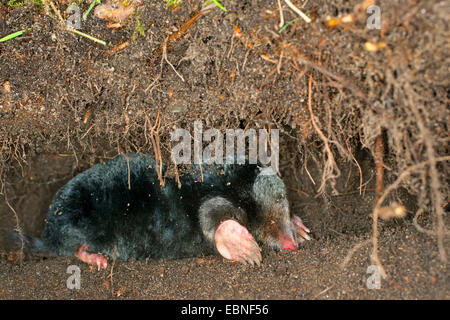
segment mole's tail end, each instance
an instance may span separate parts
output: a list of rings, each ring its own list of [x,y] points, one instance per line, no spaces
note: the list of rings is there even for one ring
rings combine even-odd
[[[10,236],[16,244],[20,246],[23,244],[24,249],[25,249],[32,253],[45,253],[49,252],[49,251],[41,239],[24,234],[21,234],[16,231],[10,232]]]

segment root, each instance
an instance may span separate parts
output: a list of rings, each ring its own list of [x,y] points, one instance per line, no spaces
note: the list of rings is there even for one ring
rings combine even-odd
[[[362,195],[363,179],[363,173],[360,165],[354,156],[352,152],[348,143],[347,141],[347,145],[348,153],[352,159],[355,163],[358,168],[359,172],[360,179],[359,194]],[[349,176],[350,178],[350,175]]]
[[[179,175],[178,166],[176,160],[176,156],[175,158],[173,155],[172,160],[174,164],[175,172],[175,179],[177,183],[178,189],[181,189],[181,184]],[[173,150],[172,147],[171,145],[171,150]]]
[[[115,245],[114,250],[114,252],[113,261],[111,265],[110,276],[109,274],[110,279],[111,295],[113,297],[114,297],[114,293],[113,278],[113,272],[116,261],[117,253],[117,248]]]
[[[21,245],[19,253],[19,263],[21,267],[22,265],[23,260],[24,244],[24,238],[22,228],[20,227],[19,218],[16,211],[15,210],[10,204],[7,197],[6,192],[6,190],[4,190],[4,194],[5,202],[10,209],[12,211],[16,222],[16,226],[14,230],[19,234],[20,242],[21,240]]]
[[[384,163],[383,158],[385,149],[382,134],[381,134],[377,137],[375,147],[375,162],[377,175],[376,184],[376,199],[378,200],[383,190],[384,184]]]
[[[361,242],[356,245],[350,250],[341,264],[339,268],[344,269],[348,264],[355,252],[371,242],[373,247],[371,257],[372,262],[378,266],[383,278],[387,278],[387,275],[378,257],[377,251],[378,247],[377,239],[378,239],[378,222],[379,211],[383,202],[391,192],[395,189],[408,177],[412,174],[431,164],[433,162],[429,160],[417,164],[410,167],[401,173],[396,180],[383,191],[377,201],[372,214],[374,220],[373,227],[373,232],[372,239],[368,239]],[[414,225],[419,231],[432,236],[438,235],[437,231],[426,230],[419,226],[417,222],[417,218],[423,211],[423,209],[419,209],[416,214],[413,221]],[[450,156],[441,157],[435,158],[435,162],[450,161]],[[443,235],[449,235],[450,233],[446,229]]]
[[[419,225],[418,220],[417,222],[418,217],[422,214],[424,210],[421,207],[416,213],[413,219],[413,224],[418,231],[422,233],[426,234],[430,236],[437,236],[438,234],[437,232],[432,230],[428,230]],[[446,236],[450,236],[450,231],[448,230],[444,230],[444,235]]]
[[[376,200],[378,201],[383,190],[384,183],[383,182],[384,178],[383,161],[384,149],[385,151],[382,134],[379,134],[376,140],[375,149],[375,162],[377,175],[376,182]],[[379,211],[376,209],[377,215],[373,214],[373,221],[372,230],[373,228],[372,242],[373,248],[371,258],[374,263],[378,266],[382,276],[386,278],[387,276],[382,265],[379,260],[378,255],[378,217]]]
[[[337,178],[340,174],[339,170],[336,163],[334,159],[333,153],[331,149],[329,144],[329,140],[318,126],[314,118],[314,114],[312,108],[312,73],[309,77],[308,90],[308,105],[312,124],[315,130],[321,139],[324,143],[325,150],[327,157],[323,170],[322,177],[322,181],[318,191],[319,194],[324,194],[326,186],[326,182],[331,179]],[[335,169],[337,172],[336,174],[334,173]]]
[[[404,95],[409,107],[408,109],[413,115],[421,134],[421,137],[426,149],[426,153],[430,167],[430,172],[431,178],[430,189],[432,202],[436,216],[436,223],[435,230],[437,237],[437,242],[441,262],[447,263],[446,251],[444,245],[444,237],[446,230],[443,217],[444,217],[444,208],[442,198],[442,194],[440,190],[441,185],[439,179],[439,174],[436,166],[439,159],[445,158],[447,157],[436,158],[433,143],[433,136],[425,125],[424,118],[427,120],[428,116],[427,112],[421,107],[422,115],[412,97],[417,95],[411,87],[409,83],[405,83],[404,88],[408,94]],[[416,100],[420,100],[420,97],[416,97]]]
[[[372,241],[369,239],[367,239],[355,245],[348,253],[343,261],[340,266],[341,270],[343,270],[347,265],[356,251],[370,243]]]
[[[155,122],[155,123],[150,129],[150,137],[152,144],[155,157],[155,162],[156,170],[161,187],[162,186],[166,185],[162,176],[162,172],[163,164],[161,152],[160,143],[159,131],[161,126],[161,122],[160,111],[158,110],[157,116]]]
[[[130,171],[129,158],[127,154],[123,154],[124,158],[125,157],[127,165],[127,177],[128,185],[128,189],[131,190]]]
[[[431,166],[436,163],[442,161],[450,161],[450,156],[445,156],[443,157],[435,158],[432,160],[428,160],[417,164],[410,167],[406,170],[402,172],[394,182],[386,188],[379,198],[373,210],[373,217],[374,221],[373,226],[373,231],[372,242],[373,246],[372,255],[371,259],[380,269],[382,276],[386,279],[386,274],[382,265],[378,258],[377,251],[378,246],[377,245],[378,225],[377,220],[378,222],[379,210],[383,202],[387,197],[391,191],[397,188],[403,180],[424,167],[429,165]],[[436,232],[438,236],[444,236],[444,232],[439,229]],[[445,257],[445,250],[444,252],[444,259]],[[442,234],[438,233],[442,231]],[[441,250],[440,246],[438,250]],[[444,250],[446,248],[441,248]],[[441,261],[445,262],[444,260]],[[443,244],[443,238],[442,241]]]
[[[343,85],[341,86],[347,88],[350,90],[358,97],[362,99],[364,102],[369,103],[368,99],[367,98],[363,92],[352,82],[351,81],[346,79],[342,76],[338,74],[334,73],[330,71],[324,67],[317,64],[303,57],[299,57],[296,61],[300,64],[303,64],[309,66],[323,74],[331,78],[341,84]]]

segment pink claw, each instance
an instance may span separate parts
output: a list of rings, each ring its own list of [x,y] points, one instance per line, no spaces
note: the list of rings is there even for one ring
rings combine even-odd
[[[304,239],[309,240],[311,240],[311,237],[306,233],[310,233],[310,229],[309,229],[304,225],[302,221],[298,216],[294,215],[292,219],[293,223],[296,228],[297,233],[302,237],[301,240],[304,241]]]
[[[223,222],[217,227],[214,235],[216,248],[223,257],[230,260],[242,262],[243,264],[249,263],[253,265],[255,264],[259,265],[262,259],[259,247],[252,235],[248,231],[247,229],[236,221],[231,219]]]
[[[89,253],[88,251],[88,247],[85,243],[77,249],[75,254],[80,260],[84,262],[92,265],[96,265],[99,271],[107,268],[107,259],[100,254]]]

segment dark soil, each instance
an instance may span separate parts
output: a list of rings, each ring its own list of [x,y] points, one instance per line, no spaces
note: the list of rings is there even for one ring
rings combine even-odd
[[[448,271],[438,260],[434,243],[416,232],[412,226],[405,226],[401,229],[383,232],[380,243],[381,249],[381,257],[390,276],[388,280],[382,280],[380,289],[367,289],[366,282],[368,277],[367,268],[370,264],[366,248],[358,251],[345,270],[340,270],[339,265],[351,246],[364,239],[364,237],[339,235],[319,239],[304,246],[296,253],[288,252],[279,253],[264,251],[262,266],[256,267],[226,262],[221,257],[210,257],[199,259],[185,259],[173,261],[151,261],[147,263],[139,261],[116,262],[113,275],[113,284],[111,288],[110,269],[100,272],[72,258],[35,259],[24,262],[21,267],[4,259],[0,259],[0,294],[2,299],[107,299],[116,298],[139,299],[449,299],[448,284]],[[67,289],[66,282],[69,276],[66,272],[69,265],[78,265],[81,269],[81,289]]]
[[[178,8],[168,10],[162,1],[148,1],[118,30],[107,28],[104,22],[91,15],[80,30],[111,44],[107,47],[66,31],[38,5],[10,8],[5,0],[0,7],[0,37],[28,27],[33,28],[20,37],[0,43],[0,192],[5,201],[0,201],[0,299],[444,299],[449,299],[448,264],[441,259],[436,236],[418,232],[412,220],[418,209],[423,211],[416,222],[428,230],[435,229],[440,209],[444,225],[448,225],[449,172],[447,163],[433,160],[448,156],[449,131],[448,26],[449,10],[443,1],[377,1],[382,10],[383,30],[366,30],[366,15],[357,8],[362,1],[309,1],[304,9],[314,21],[307,25],[300,19],[278,34],[279,15],[276,1],[222,1],[228,10],[225,14],[217,8],[199,18],[182,34],[167,42],[167,57],[179,74],[163,58],[165,39],[181,28],[201,7],[196,1],[185,1]],[[289,189],[292,213],[300,215],[313,234],[313,240],[302,244],[298,252],[276,252],[263,248],[263,265],[255,267],[225,261],[219,256],[203,257],[170,261],[109,261],[108,270],[99,272],[73,257],[48,257],[26,254],[23,262],[7,235],[18,226],[27,234],[39,236],[45,226],[45,214],[56,191],[75,175],[96,163],[129,151],[159,154],[169,167],[170,134],[176,127],[192,130],[194,120],[203,120],[203,128],[280,128],[280,172]],[[376,170],[373,158],[375,139],[381,134],[385,144],[385,186],[393,182],[403,171],[420,162],[431,161],[432,165],[420,167],[397,189],[390,194],[386,203],[395,200],[407,207],[407,218],[379,222],[379,257],[388,275],[379,289],[367,289],[366,281],[372,275],[366,271],[371,264],[372,211],[376,201]],[[71,290],[66,287],[68,265],[81,267],[81,290]],[[327,28],[327,17],[342,17],[352,12],[356,15],[356,22]],[[368,41],[388,44],[376,52],[368,52],[363,45]],[[308,101],[310,94],[315,121],[322,134],[313,126]],[[285,7],[285,21],[292,21],[297,16]],[[343,267],[350,249],[364,242]],[[63,13],[69,1],[53,1]],[[449,257],[449,240],[444,236],[444,250]],[[328,163],[327,141],[335,163]],[[122,50],[110,50],[126,41],[130,43]],[[146,32],[142,35],[136,26],[137,18]],[[326,162],[332,166],[325,177]]]

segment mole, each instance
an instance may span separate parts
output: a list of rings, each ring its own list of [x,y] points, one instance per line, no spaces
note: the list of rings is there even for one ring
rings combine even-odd
[[[271,168],[245,160],[242,164],[230,163],[207,165],[193,165],[189,172],[180,176],[180,187],[175,179],[165,177],[167,167],[163,167],[164,186],[160,185],[154,159],[146,154],[129,153],[95,165],[74,177],[56,193],[47,213],[46,225],[40,239],[28,236],[22,238],[31,252],[46,252],[58,256],[75,256],[84,262],[96,266],[99,270],[108,268],[107,257],[123,260],[134,259],[161,258],[174,259],[210,255],[218,253],[226,259],[258,266],[262,260],[260,244],[276,250],[298,250],[298,243],[310,239],[309,230],[299,217],[290,213],[285,184]]]

